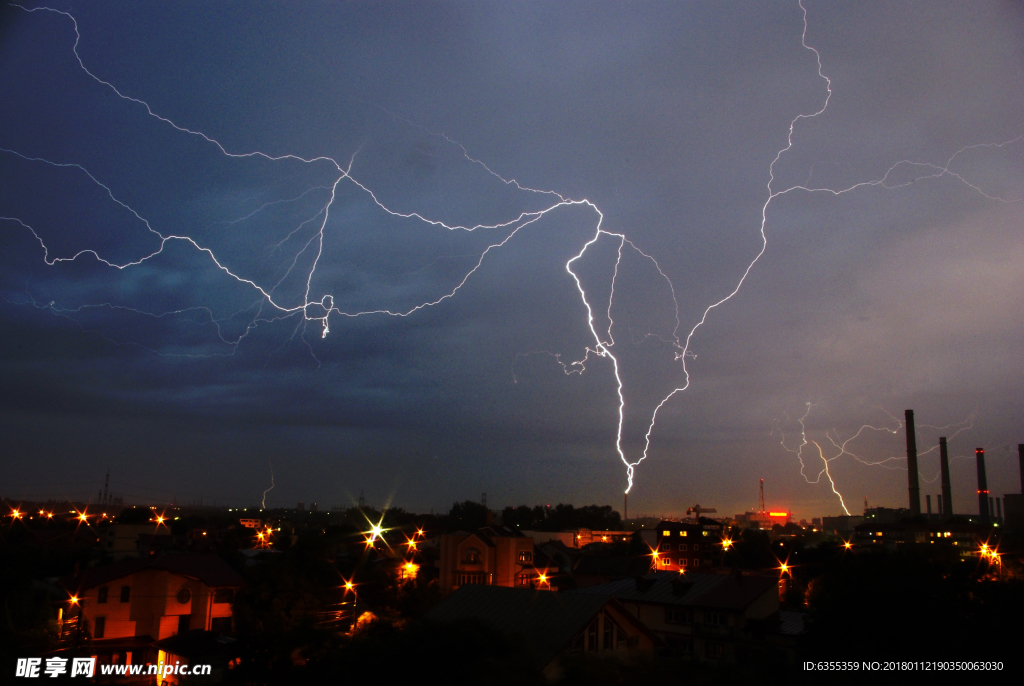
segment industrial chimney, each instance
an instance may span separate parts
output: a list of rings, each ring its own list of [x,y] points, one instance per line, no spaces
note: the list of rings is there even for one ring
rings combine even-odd
[[[990,520],[989,511],[987,480],[984,458],[984,449],[976,448],[976,455],[978,486],[979,514],[983,523],[988,524]]]
[[[942,496],[941,500],[940,513],[944,518],[952,518],[953,514],[951,494],[951,488],[947,447],[947,441],[946,437],[940,437],[940,459],[941,481]]]
[[[907,451],[907,459],[909,494],[911,516],[919,516],[921,513],[920,494],[917,456],[916,435],[914,421],[914,412],[909,409],[905,411]]]
[[[1024,444],[1018,444],[1019,462],[1019,467],[1021,483],[1021,493],[1024,493]]]

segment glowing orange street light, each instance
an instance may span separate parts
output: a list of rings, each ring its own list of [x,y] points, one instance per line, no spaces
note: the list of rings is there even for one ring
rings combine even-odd
[[[418,529],[415,533],[419,536],[423,536],[424,534],[424,533],[423,529]]]
[[[845,541],[844,544],[844,548],[848,550],[852,548],[852,544],[848,541]]]
[[[87,514],[84,512],[80,512],[82,513],[78,513],[78,517],[79,521],[84,523],[87,522]]]
[[[547,575],[544,573],[540,573],[538,576],[538,580],[540,584],[547,584],[548,582]]]
[[[346,581],[345,583],[345,587],[346,591],[352,591],[354,590],[354,586],[352,582],[350,581]]]
[[[728,550],[729,548],[733,543],[730,539],[726,538],[727,539],[723,539],[722,543],[723,549]]]
[[[11,516],[15,519],[19,519],[23,516],[21,512],[17,509],[13,509]]]
[[[69,599],[70,604],[75,605],[79,604],[79,600],[78,596],[72,595]]]

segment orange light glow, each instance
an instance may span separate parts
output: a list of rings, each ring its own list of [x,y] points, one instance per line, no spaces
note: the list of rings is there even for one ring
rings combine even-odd
[[[542,573],[538,575],[538,580],[541,584],[545,584],[548,583],[547,576],[546,574]]]
[[[69,598],[69,602],[73,605],[78,604],[80,599],[76,596],[72,596]]]
[[[423,536],[424,534],[424,533],[423,529],[418,529],[416,533],[419,536]]]
[[[17,509],[16,509],[12,511],[12,517],[15,519],[19,519],[22,517],[22,513]]]
[[[770,517],[784,517],[788,516],[789,513],[783,512],[769,512]]]
[[[846,541],[845,543],[844,541],[844,546],[846,549],[850,549],[852,548],[852,544],[848,541]]]
[[[345,584],[345,588],[348,592],[349,591],[353,590],[354,586],[352,582],[347,580]]]
[[[724,549],[728,549],[732,544],[732,541],[729,539],[723,539],[722,544]]]
[[[87,522],[87,514],[83,512],[78,514],[78,519],[82,522]]]

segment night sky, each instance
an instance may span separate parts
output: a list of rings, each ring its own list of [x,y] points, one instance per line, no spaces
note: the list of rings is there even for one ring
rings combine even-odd
[[[624,403],[621,448],[630,463],[640,459],[654,408],[676,389],[660,410],[630,495],[630,514],[682,513],[696,502],[730,515],[756,506],[758,478],[764,478],[768,506],[804,517],[843,513],[816,444],[851,514],[871,505],[906,506],[904,408],[915,409],[922,453],[950,436],[954,512],[976,512],[974,447],[985,447],[992,495],[1019,491],[1016,448],[1024,436],[1024,15],[1020,3],[804,3],[806,13],[796,1],[764,3],[65,3],[0,10],[0,496],[94,499],[109,469],[112,490],[132,502],[258,504],[265,488],[267,507],[350,505],[363,489],[368,503],[424,511],[487,493],[489,506],[567,502],[621,505],[628,476],[616,448],[620,380]],[[921,458],[922,495],[940,493],[936,448]]]

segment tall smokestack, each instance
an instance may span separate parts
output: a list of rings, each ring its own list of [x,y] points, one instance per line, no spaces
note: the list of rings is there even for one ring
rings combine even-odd
[[[941,473],[942,505],[940,508],[940,514],[947,518],[951,518],[953,514],[951,494],[951,488],[947,447],[947,441],[946,437],[940,437],[940,465]]]
[[[989,516],[987,480],[984,457],[984,449],[976,448],[976,455],[978,486],[979,514],[983,523],[989,523],[990,518]]]
[[[1019,462],[1019,468],[1021,483],[1021,493],[1024,493],[1024,444],[1018,444]]]
[[[916,435],[914,421],[914,411],[907,409],[905,413],[906,427],[907,457],[909,496],[911,516],[917,516],[921,515],[920,494],[917,456]]]

